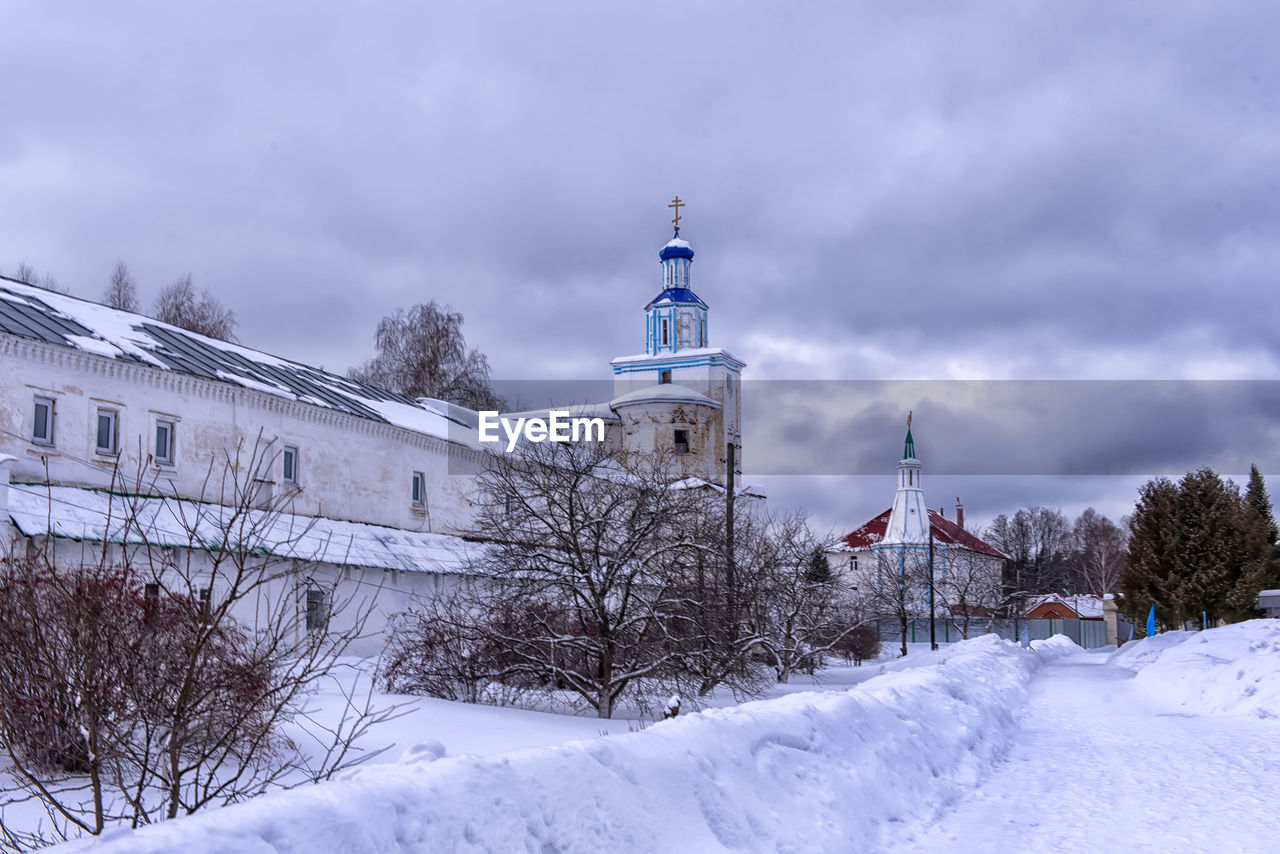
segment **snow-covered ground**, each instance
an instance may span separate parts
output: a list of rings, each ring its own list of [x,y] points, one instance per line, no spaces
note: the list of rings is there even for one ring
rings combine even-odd
[[[415,709],[371,736],[367,746],[394,739],[398,746],[333,783],[274,794],[257,801],[74,846],[94,852],[240,852],[779,851],[812,852],[1275,850],[1274,805],[1280,802],[1280,621],[1262,620],[1198,633],[1171,633],[1128,644],[1116,654],[1081,651],[1062,637],[1038,644],[1034,654],[990,636],[890,661],[825,670],[820,685],[780,685],[776,699],[719,708],[642,728],[639,723],[412,699]],[[322,707],[336,709],[337,694],[320,697]]]
[[[396,762],[357,769],[334,783],[275,794],[252,802],[127,834],[114,834],[86,846],[95,851],[310,852],[561,851],[862,851],[882,846],[906,822],[934,815],[971,789],[1005,753],[1034,669],[1072,646],[1064,638],[1046,642],[1037,654],[988,636],[894,666],[861,668],[872,677],[851,689],[804,692],[678,718],[646,729],[497,754],[458,754],[473,747],[509,746],[541,736],[485,734],[479,713],[495,726],[522,726],[530,713],[463,707],[466,732],[441,720]],[[555,740],[573,727],[614,728],[620,723],[564,718],[542,734]]]
[[[1224,851],[1265,852],[1280,850],[1275,821],[1280,800],[1280,719],[1253,717],[1269,704],[1273,714],[1280,681],[1280,620],[1259,620],[1198,633],[1171,633],[1130,643],[1109,658],[1100,652],[1063,657],[1045,666],[1033,681],[1020,732],[1004,762],[968,797],[937,821],[903,834],[896,852]]]
[[[1153,697],[1174,705],[1181,712],[1200,714],[1242,714],[1265,718],[1280,718],[1280,619],[1250,621],[1201,632],[1172,632],[1125,646],[1109,659],[1109,664],[1136,672],[1135,683]]]

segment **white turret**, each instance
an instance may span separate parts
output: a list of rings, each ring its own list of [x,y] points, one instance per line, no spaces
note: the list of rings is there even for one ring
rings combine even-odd
[[[930,525],[921,482],[922,463],[916,457],[911,428],[911,416],[909,413],[903,458],[897,464],[897,489],[882,544],[924,544],[928,542]]]

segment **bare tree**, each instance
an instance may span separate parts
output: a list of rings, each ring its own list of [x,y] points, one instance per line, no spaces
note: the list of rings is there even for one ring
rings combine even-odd
[[[39,277],[37,272],[31,265],[24,261],[19,263],[13,274],[13,278],[20,282],[31,285],[38,285]]]
[[[935,591],[935,606],[951,623],[963,638],[968,638],[972,619],[977,616],[991,617],[1004,605],[1003,578],[1004,561],[987,554],[954,545],[938,548],[935,543],[934,587]],[[986,539],[986,532],[980,530],[972,532],[979,539]]]
[[[1127,538],[1125,530],[1091,508],[1087,508],[1074,523],[1072,532],[1074,541],[1073,566],[1078,589],[1099,596],[1116,591],[1127,554]]]
[[[424,605],[398,621],[383,677],[388,683],[466,699],[484,699],[496,690],[538,691],[575,698],[602,718],[611,717],[624,695],[641,704],[673,692],[704,693],[717,685],[745,686],[749,680],[746,654],[759,636],[746,622],[729,618],[729,602],[743,603],[725,590],[722,502],[714,489],[691,487],[668,477],[669,458],[663,454],[640,455],[608,450],[602,443],[528,445],[524,454],[495,455],[479,481],[480,511],[471,534],[486,543],[470,559],[472,582],[448,600]]]
[[[667,631],[685,605],[676,595],[683,559],[708,547],[692,538],[681,524],[698,513],[698,495],[669,481],[665,458],[632,456],[607,450],[603,443],[563,444],[528,445],[528,453],[498,456],[479,481],[482,507],[476,527],[491,543],[471,570],[485,579],[489,636],[501,648],[501,678],[549,679],[581,698],[602,718],[611,717],[623,692],[668,675],[683,650]]]
[[[349,372],[353,378],[392,390],[409,397],[430,397],[444,400],[473,409],[500,409],[500,401],[489,385],[490,368],[487,358],[477,349],[468,349],[462,332],[463,316],[449,307],[428,302],[383,318],[378,324],[376,336],[377,356]]]
[[[227,341],[235,341],[236,319],[234,313],[224,307],[204,288],[198,294],[193,284],[191,273],[181,276],[162,290],[153,305],[152,314],[156,319],[209,337]]]
[[[103,302],[110,307],[136,313],[141,310],[136,290],[136,285],[123,260],[119,260],[113,270],[109,284],[103,295]]]
[[[1070,583],[1071,526],[1060,510],[1038,506],[1019,509],[1011,518],[1002,514],[996,517],[987,531],[987,539],[1009,558],[1006,585],[1010,591],[1036,593],[1065,592]]]
[[[812,673],[823,665],[825,656],[849,648],[848,640],[855,631],[869,620],[870,612],[865,595],[859,597],[848,579],[832,571],[826,556],[823,540],[814,534],[801,515],[774,520],[762,550],[769,555],[767,582],[757,598],[761,637],[759,644],[773,668],[777,682],[786,682],[796,669]]]
[[[0,847],[22,850],[82,835],[95,835],[116,824],[136,826],[251,797],[269,789],[323,779],[366,757],[354,752],[354,740],[394,713],[351,694],[337,725],[316,719],[306,697],[343,666],[339,658],[361,633],[372,602],[338,589],[339,572],[324,580],[311,559],[322,559],[306,525],[287,513],[287,498],[263,499],[258,482],[274,461],[274,444],[260,439],[210,465],[205,491],[218,502],[166,499],[152,480],[111,499],[100,559],[90,566],[63,567],[52,539],[29,562],[0,570],[3,671],[0,675],[0,739],[9,761],[8,783],[0,786]],[[32,801],[43,805],[48,821],[43,829],[15,825],[2,810],[6,804]]]
[[[878,618],[895,620],[900,636],[900,654],[904,656],[908,653],[907,644],[909,624],[914,620],[928,613],[927,586],[920,583],[920,578],[927,578],[928,546],[924,544],[875,551],[875,583],[869,588],[872,605]]]
[[[732,566],[729,561],[728,510],[722,489],[703,485],[694,497],[693,510],[681,520],[682,533],[700,546],[685,553],[672,575],[673,592],[680,605],[669,612],[667,633],[678,648],[674,681],[682,695],[702,697],[723,686],[739,697],[758,695],[767,684],[759,655],[767,621],[762,598],[767,596],[779,553],[770,517],[736,505]]]
[[[65,294],[69,293],[69,288],[63,285],[52,275],[47,273],[42,276],[38,275],[35,269],[29,264],[22,261],[14,271],[13,278],[17,281],[53,292]]]

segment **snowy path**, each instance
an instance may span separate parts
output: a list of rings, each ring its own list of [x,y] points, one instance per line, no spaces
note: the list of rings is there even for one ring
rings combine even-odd
[[[1105,655],[1081,653],[1045,665],[1034,678],[1022,728],[1006,758],[974,792],[891,850],[906,852],[997,852],[1216,851],[1249,852],[1276,851],[1276,808],[1280,801],[1280,721],[1228,716],[1195,716],[1172,713],[1140,689],[1128,671],[1103,666]]]

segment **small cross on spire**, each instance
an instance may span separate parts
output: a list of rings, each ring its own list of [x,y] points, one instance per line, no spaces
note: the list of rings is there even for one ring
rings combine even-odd
[[[680,207],[687,205],[681,201],[677,195],[672,202],[667,205],[675,210],[675,215],[673,221],[676,230],[678,233],[679,227],[680,216],[679,211]]]

